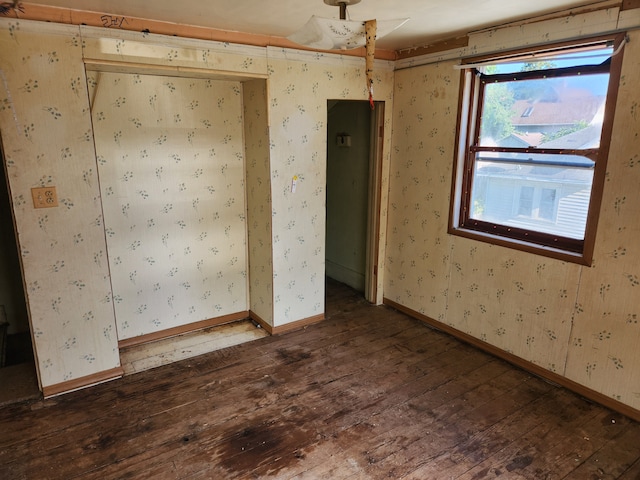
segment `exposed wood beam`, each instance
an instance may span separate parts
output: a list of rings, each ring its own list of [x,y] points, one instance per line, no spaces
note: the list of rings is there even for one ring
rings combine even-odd
[[[442,41],[429,45],[408,49],[402,49],[397,52],[397,59],[403,59],[450,50],[458,48],[462,48],[467,46],[469,40],[468,36],[463,36]]]

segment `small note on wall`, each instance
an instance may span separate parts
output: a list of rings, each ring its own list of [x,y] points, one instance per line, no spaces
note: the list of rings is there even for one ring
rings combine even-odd
[[[52,186],[47,187],[42,187],[32,188],[31,190],[34,206],[34,208],[45,208],[56,207],[58,206],[58,202],[56,190],[56,187]]]

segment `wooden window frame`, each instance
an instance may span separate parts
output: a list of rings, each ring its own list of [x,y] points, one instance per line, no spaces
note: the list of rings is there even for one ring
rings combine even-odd
[[[601,65],[581,67],[581,70],[596,73],[603,71],[609,75],[604,117],[599,148],[584,150],[555,150],[551,153],[585,156],[595,162],[591,192],[585,229],[584,240],[580,240],[474,219],[469,214],[475,157],[478,152],[550,153],[548,149],[487,147],[478,145],[480,126],[480,112],[483,100],[480,86],[481,78],[474,73],[475,69],[462,66],[455,154],[455,158],[448,232],[455,235],[575,263],[591,266],[602,197],[622,64],[623,48],[618,51],[627,36],[623,33],[542,46],[535,49],[529,49],[470,59],[466,64],[486,63],[508,58],[520,58],[530,54],[542,52],[557,52],[584,47],[588,48],[599,45],[613,44],[616,54],[611,57],[606,69]],[[575,75],[577,67],[549,69],[544,76],[560,76]],[[522,79],[541,78],[540,71],[516,73],[517,77]],[[501,74],[491,76],[496,77],[513,78],[515,74]]]

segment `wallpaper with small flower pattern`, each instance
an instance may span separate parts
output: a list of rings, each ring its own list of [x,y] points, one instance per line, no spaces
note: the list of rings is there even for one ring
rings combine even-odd
[[[242,106],[242,90],[239,82],[120,73],[88,72],[93,123],[116,319],[119,339],[129,338],[228,314],[247,310],[247,275]]]
[[[106,371],[119,365],[117,340],[245,308],[248,299],[258,315],[277,326],[320,316],[324,313],[324,200],[327,99],[367,99],[363,59],[157,36],[141,33],[0,19],[3,48],[1,72],[7,78],[0,119],[20,240],[41,383],[48,386]],[[383,161],[382,226],[386,225],[386,177],[390,156],[393,75],[391,62],[376,62],[375,97],[386,102]],[[29,188],[40,185],[56,185],[62,206],[42,212],[31,207]],[[210,104],[203,94],[163,103],[193,89],[207,89],[217,69],[235,77]],[[90,70],[102,61],[135,64],[144,75],[115,75]],[[173,76],[148,84],[163,71],[177,72],[184,67],[193,68],[197,83]],[[190,145],[206,134],[213,134],[214,151]],[[88,90],[83,58],[90,58]],[[297,192],[291,192],[292,176],[299,178]],[[245,188],[238,165],[247,167]],[[132,94],[143,83],[144,93]],[[247,266],[246,251],[254,256]],[[96,159],[92,118],[96,131]],[[384,228],[379,248],[384,247]]]
[[[326,186],[327,99],[367,100],[364,60],[332,55],[268,48],[270,84],[269,109],[270,116],[273,249],[274,319],[276,326],[293,321],[314,317],[324,313],[325,210]],[[391,133],[390,122],[393,103],[393,72],[385,62],[378,62],[374,77],[375,99],[385,102],[385,135],[382,171],[388,171],[390,137]],[[386,226],[386,207],[381,213],[381,223]],[[382,202],[386,206],[386,174]],[[294,175],[298,178],[295,190],[291,188]],[[384,246],[385,236],[383,231],[380,241]]]
[[[77,27],[63,27],[42,23],[0,19],[0,126],[23,267],[23,272],[40,381],[43,386],[53,385],[119,367],[119,360],[99,188],[85,75],[82,59],[82,43]],[[54,208],[34,209],[30,189],[39,186],[56,186],[59,206]]]
[[[105,227],[102,210],[108,187],[116,185],[137,204],[144,204],[143,192],[161,199],[154,170],[147,172],[142,186],[124,180],[127,170],[120,171],[101,194],[91,120],[83,57],[175,68],[182,66],[208,71],[216,68],[248,76],[268,74],[268,122],[258,122],[259,129],[268,129],[269,156],[259,135],[246,144],[247,165],[261,165],[248,174],[247,196],[249,241],[246,249],[256,254],[260,282],[249,290],[261,294],[263,314],[277,326],[323,313],[326,99],[365,99],[364,60],[280,49],[234,46],[213,42],[183,40],[137,33],[0,18],[1,66],[0,125],[18,231],[41,385],[52,385],[114,368],[119,365],[114,307],[121,318],[142,319],[152,303],[138,300],[139,269],[125,264],[124,257],[155,272],[157,251],[173,255],[171,262],[189,258],[186,242],[167,253],[160,234],[134,236],[113,248],[122,248],[119,278],[113,285],[128,286],[118,307],[113,303],[106,242],[131,233],[156,228],[146,221],[170,218],[162,210],[169,200],[146,213],[135,210],[132,202],[114,202],[108,208],[113,226]],[[632,31],[627,45],[593,267],[582,267],[447,235],[459,78],[450,61],[393,72],[388,64],[376,64],[375,97],[386,102],[381,223],[389,228],[382,231],[379,293],[393,300],[631,406],[640,409],[640,310],[637,291],[640,286],[640,257],[638,217],[640,162],[639,32]],[[183,181],[190,199],[165,227],[171,234],[182,230],[179,221],[194,222],[195,187],[200,179],[186,174]],[[30,187],[57,186],[60,207],[36,211],[31,204]],[[145,125],[138,108],[104,139],[114,145],[137,127],[134,119]],[[138,334],[156,327],[150,315],[135,327]],[[168,176],[162,179],[177,197],[181,195],[179,182]],[[180,307],[190,320],[189,307],[208,304],[200,297]],[[162,118],[175,122],[181,107],[189,111],[188,102]],[[168,269],[160,274],[165,286],[174,281]],[[153,281],[139,283],[153,297]],[[144,255],[147,239],[160,240]],[[169,312],[168,293],[163,292],[162,303]],[[220,305],[230,306],[232,296],[225,296]],[[230,118],[243,112],[238,102]],[[295,193],[290,186],[294,175],[298,178]],[[234,104],[235,93],[223,97]],[[195,259],[195,279],[201,274]],[[186,286],[172,285],[178,293]]]
[[[246,170],[247,219],[250,296],[249,300],[251,312],[269,325],[273,325],[273,275],[272,252],[271,207],[271,185],[270,181],[269,136],[267,101],[267,84],[265,79],[243,82]]]
[[[637,220],[640,210],[640,89],[640,33],[633,31],[624,53],[624,63],[593,265],[586,267],[454,236],[447,235],[460,73],[452,68],[455,62],[437,63],[396,72],[393,148],[390,178],[389,232],[386,253],[385,297],[635,408],[640,408],[640,289],[640,227]]]

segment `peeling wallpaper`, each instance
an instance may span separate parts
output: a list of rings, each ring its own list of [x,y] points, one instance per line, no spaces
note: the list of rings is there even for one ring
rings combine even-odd
[[[585,267],[450,235],[447,231],[460,77],[452,61],[423,66],[396,72],[393,150],[390,177],[390,204],[385,297],[418,312],[635,408],[640,408],[640,304],[640,251],[638,218],[640,198],[637,186],[640,182],[640,90],[640,32],[634,30],[626,47],[603,202],[593,266]]]

